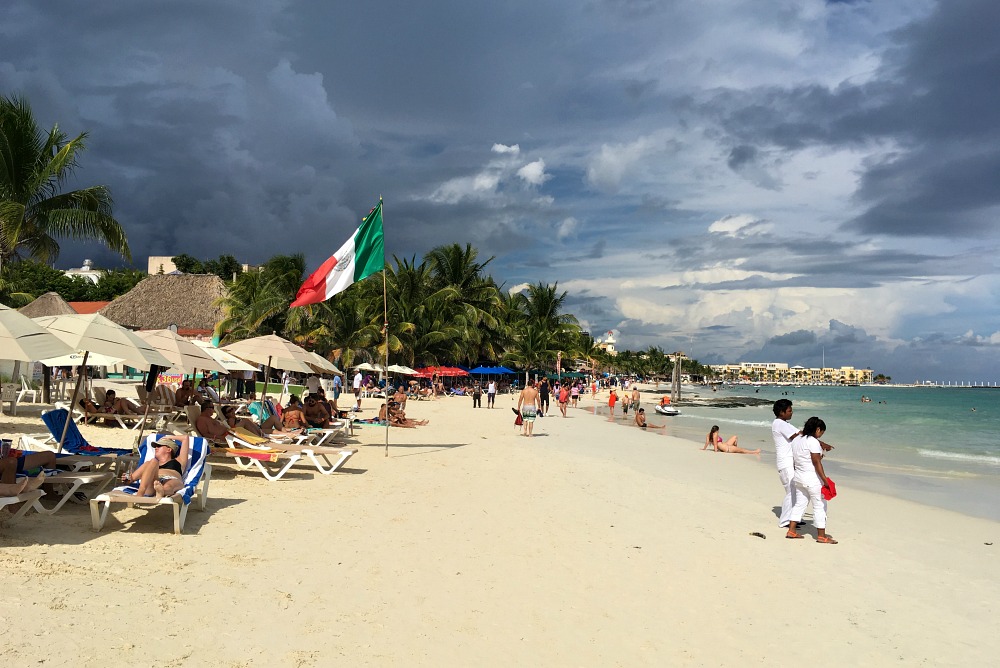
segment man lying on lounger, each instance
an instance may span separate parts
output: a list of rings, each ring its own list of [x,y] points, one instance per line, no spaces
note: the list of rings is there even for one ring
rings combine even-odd
[[[202,402],[201,407],[201,413],[195,423],[195,429],[201,436],[215,443],[225,443],[230,429],[215,418],[215,411],[213,402],[207,400]]]
[[[7,457],[0,461],[0,496],[15,496],[21,492],[35,490],[45,482],[45,474],[42,468],[55,468],[55,453],[50,451],[33,453],[28,453],[15,449],[11,449]],[[18,482],[15,476],[20,473],[29,473],[28,477],[24,477]]]

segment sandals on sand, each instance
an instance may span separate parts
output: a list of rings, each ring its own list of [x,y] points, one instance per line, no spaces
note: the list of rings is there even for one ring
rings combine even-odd
[[[789,539],[802,539],[803,535],[794,532],[790,530],[786,533],[786,538]]]
[[[838,544],[837,540],[833,539],[833,537],[828,535],[818,536],[816,542],[820,543],[831,544]]]

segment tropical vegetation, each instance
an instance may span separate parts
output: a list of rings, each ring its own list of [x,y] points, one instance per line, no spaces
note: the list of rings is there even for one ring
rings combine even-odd
[[[3,271],[3,280],[0,286],[0,302],[13,307],[19,307],[29,303],[39,296],[48,292],[56,292],[67,301],[110,301],[130,291],[140,281],[146,277],[146,273],[135,269],[121,268],[102,270],[97,283],[81,276],[67,276],[63,271],[33,260],[21,260],[7,265]]]
[[[39,126],[27,101],[17,96],[0,96],[0,293],[19,294],[19,287],[10,284],[9,266],[23,259],[31,259],[46,263],[54,261],[59,255],[61,239],[97,241],[130,261],[130,251],[124,230],[112,214],[113,204],[109,188],[100,185],[65,191],[64,186],[74,175],[80,156],[85,149],[86,132],[71,138],[55,126],[46,131]]]
[[[493,258],[482,259],[473,245],[450,244],[433,248],[420,259],[395,257],[386,264],[384,297],[382,280],[375,277],[357,283],[324,303],[293,309],[287,309],[305,275],[301,256],[273,258],[258,271],[244,272],[228,283],[229,295],[221,301],[228,315],[216,329],[223,342],[276,332],[306,345],[347,367],[359,362],[384,360],[387,346],[392,362],[413,366],[452,364],[474,365],[483,361],[512,363],[524,369],[553,369],[560,354],[566,361],[592,354],[593,340],[583,335],[574,316],[565,312],[566,293],[558,291],[558,285],[532,284],[522,292],[509,293],[486,270]]]

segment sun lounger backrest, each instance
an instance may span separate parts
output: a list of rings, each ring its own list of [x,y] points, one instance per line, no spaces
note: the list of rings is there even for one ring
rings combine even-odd
[[[66,433],[66,438],[63,444],[63,452],[70,454],[91,455],[114,454],[122,454],[129,451],[121,449],[112,449],[92,446],[86,441],[75,422],[70,421]],[[63,430],[68,414],[66,409],[60,408],[41,412],[42,420],[57,443],[62,436]]]
[[[68,414],[68,410],[60,408],[54,410],[42,412],[41,418],[44,423],[57,443],[61,438]],[[64,451],[72,453],[82,448],[89,446],[89,444],[83,436],[74,421],[70,421],[66,433],[66,437],[62,447]]]

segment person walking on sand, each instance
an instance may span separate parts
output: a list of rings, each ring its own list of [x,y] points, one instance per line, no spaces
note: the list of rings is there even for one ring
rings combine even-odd
[[[363,378],[361,371],[358,368],[353,378],[352,387],[356,402],[353,410],[356,412],[361,410],[361,393]]]
[[[550,400],[550,389],[547,378],[543,378],[538,386],[539,396],[539,417],[544,417],[549,410]]]
[[[637,412],[639,408],[640,402],[640,393],[637,383],[632,385],[631,400],[631,406],[633,411]]]
[[[571,391],[564,383],[559,390],[558,401],[559,409],[563,417],[567,417],[567,407]]]
[[[525,388],[521,391],[518,401],[517,410],[520,414],[523,420],[522,427],[522,435],[529,437],[533,436],[533,424],[539,409],[539,394],[534,385],[534,381],[529,379]]]
[[[719,427],[714,424],[706,438],[703,450],[713,447],[713,452],[720,452],[742,454],[760,454],[761,450],[759,448],[753,451],[744,449],[738,446],[738,437],[734,435],[724,442],[719,432]]]
[[[616,404],[618,399],[615,388],[611,386],[610,393],[608,403],[609,406],[611,419],[614,419],[615,409]]]
[[[800,433],[790,422],[793,412],[792,400],[784,399],[778,399],[774,404],[772,409],[775,416],[772,426],[772,436],[775,448],[777,470],[785,493],[781,506],[781,512],[779,516],[779,527],[788,528],[792,510],[796,500],[796,491],[793,483],[794,467],[791,441]]]
[[[827,503],[822,494],[822,488],[831,486],[822,465],[823,448],[819,439],[825,433],[826,427],[824,420],[814,416],[807,420],[800,434],[792,442],[792,449],[794,465],[794,483],[796,491],[795,502],[785,538],[796,539],[804,538],[795,530],[802,519],[806,506],[811,502],[813,507],[813,521],[817,531],[817,543],[837,544],[833,537],[826,534],[827,514]]]
[[[495,399],[497,390],[496,382],[494,380],[490,380],[487,387],[487,408],[490,409],[494,408]]]

